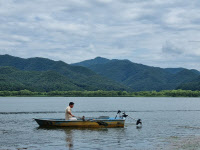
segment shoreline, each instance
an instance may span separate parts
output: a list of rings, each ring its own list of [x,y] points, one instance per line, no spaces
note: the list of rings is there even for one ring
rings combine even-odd
[[[104,91],[100,90],[96,91],[59,91],[41,92],[35,92],[27,90],[13,91],[0,91],[0,97],[200,97],[200,91],[182,90],[178,89],[180,90],[172,90],[154,91],[140,91],[136,92],[118,91]]]

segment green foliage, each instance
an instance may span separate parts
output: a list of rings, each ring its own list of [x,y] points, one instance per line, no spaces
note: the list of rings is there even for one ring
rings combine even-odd
[[[199,77],[191,81],[190,82],[184,83],[177,87],[177,89],[190,90],[195,91],[196,90],[200,90],[200,76],[197,76]]]
[[[21,90],[19,91],[0,91],[0,96],[53,96],[72,97],[200,97],[200,91],[182,90],[166,90],[158,92],[154,91],[145,91],[135,92],[117,91],[104,91],[100,90],[96,91],[59,91],[41,92],[32,92],[28,90]]]
[[[95,62],[95,59],[84,61],[73,65],[79,65],[87,67],[92,70],[101,75],[125,85],[130,87],[135,91],[150,91],[154,90],[158,91],[165,90],[171,90],[176,89],[177,86],[183,83],[188,82],[195,78],[200,74],[197,70],[189,70],[182,68],[172,68],[162,69],[162,68],[146,66],[141,64],[134,63],[130,61],[126,60],[107,60],[103,62],[105,63],[98,63],[98,59],[97,57]]]
[[[74,90],[78,91],[89,90],[93,91],[100,90],[125,90],[129,89],[125,87],[117,84],[109,80],[102,78],[95,77],[99,75],[90,76],[90,80],[85,78],[85,82],[79,82],[75,79],[71,79],[66,76],[61,74],[54,71],[22,71],[15,68],[9,67],[0,67],[0,90],[3,91],[15,91],[24,90],[26,89],[32,91],[39,92],[60,91],[70,91]],[[95,80],[95,82],[91,82],[91,80]]]
[[[15,78],[17,80],[13,80],[20,83],[18,84],[22,84],[19,89],[25,89],[23,88],[29,89],[33,91],[37,88],[36,92],[37,91],[41,91],[64,90],[126,90],[130,91],[131,89],[124,85],[117,83],[116,82],[106,78],[99,75],[87,68],[79,66],[75,66],[69,65],[61,61],[54,61],[49,59],[41,58],[35,58],[23,59],[18,57],[14,57],[9,55],[0,55],[0,66],[8,66],[16,68],[27,72],[20,72],[23,78],[22,80],[18,81],[18,77],[20,78],[20,75]],[[54,80],[53,89],[50,84],[49,86],[48,80],[51,81],[55,79],[56,81],[57,77],[60,80],[56,83]],[[30,75],[35,76],[35,74],[41,75],[42,79],[32,77],[30,82],[29,77]],[[38,71],[43,71],[44,72],[51,71],[51,75],[46,75],[49,73],[45,73],[42,75]],[[25,77],[24,79],[24,74],[29,74],[26,79]],[[29,86],[27,87],[28,81],[29,82]],[[61,79],[61,78],[63,78],[63,84]],[[33,83],[35,79],[36,83]],[[1,90],[5,89],[5,90],[7,89],[6,88],[1,89]],[[26,80],[27,82],[22,82]],[[11,90],[13,89],[8,89],[6,90]],[[34,74],[33,71],[36,71]],[[42,86],[38,86],[41,85],[42,83]],[[1,75],[1,70],[0,73]],[[32,71],[31,73],[29,72]],[[34,84],[33,86],[31,85]],[[21,87],[24,86],[26,87]]]
[[[104,64],[110,61],[110,60],[105,58],[99,57],[94,58],[96,59],[86,60],[79,63],[75,63],[71,65],[74,65],[79,66],[88,67],[92,65],[100,64]]]
[[[193,90],[200,90],[200,80],[192,80],[197,78],[200,73],[196,70],[189,70],[182,68],[170,68],[164,69],[156,67],[152,67],[134,63],[128,60],[111,60],[103,58],[98,57],[95,59],[82,62],[73,65],[69,65],[61,61],[53,61],[49,59],[41,58],[36,58],[24,59],[7,55],[0,55],[0,66],[5,66],[0,68],[0,91],[18,91],[27,89],[28,90],[38,92],[63,91],[96,91],[100,90],[111,91],[157,91],[178,89]],[[120,92],[116,95],[127,95],[123,92]],[[80,66],[73,66],[75,65],[82,65]],[[136,95],[139,93],[132,93]],[[148,95],[150,93],[143,93]]]

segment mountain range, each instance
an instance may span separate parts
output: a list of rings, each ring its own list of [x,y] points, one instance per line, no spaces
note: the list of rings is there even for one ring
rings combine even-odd
[[[33,58],[25,59],[8,55],[0,55],[0,84],[4,85],[7,83],[11,84],[12,83],[19,83],[16,85],[22,85],[19,87],[24,87],[27,89],[33,89],[36,91],[64,90],[87,90],[91,91],[100,90],[112,90],[127,91],[131,90],[130,88],[115,82],[111,80],[97,74],[89,69],[85,67],[79,66],[73,66],[65,63],[61,61],[54,61],[49,59],[43,58]],[[1,89],[6,89],[1,86]],[[13,90],[17,90],[15,87]]]
[[[178,89],[189,90],[193,90],[194,91],[199,90],[200,92],[200,76],[197,76],[199,77],[189,82],[180,84],[177,88]]]
[[[170,90],[179,88],[183,88],[190,87],[189,89],[196,90],[200,82],[198,82],[200,78],[200,72],[193,69],[191,70],[183,68],[165,68],[153,67],[141,64],[134,63],[128,60],[120,60],[114,59],[112,60],[100,57],[93,59],[84,61],[77,63],[72,64],[68,64],[62,61],[54,61],[49,59],[36,57],[37,58],[30,58],[26,59],[12,56],[8,55],[0,55],[0,90],[16,90],[27,89],[33,91],[53,91],[57,90],[62,91],[66,90],[69,91],[73,90],[78,91],[88,90],[89,91],[104,90],[127,91],[150,91],[154,90],[158,91],[163,90]],[[195,88],[195,83],[197,85]]]
[[[71,64],[73,65],[86,67],[101,75],[120,83],[125,85],[131,88],[135,91],[149,91],[154,90],[158,91],[163,90],[170,90],[175,89],[181,84],[189,82],[199,77],[200,73],[199,71],[193,69],[191,70],[183,68],[165,68],[153,67],[141,64],[134,63],[128,60],[119,60],[115,59],[111,60],[105,58],[97,57],[97,58],[80,62],[79,63]]]

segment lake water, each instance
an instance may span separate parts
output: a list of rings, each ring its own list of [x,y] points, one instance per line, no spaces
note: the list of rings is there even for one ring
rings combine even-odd
[[[50,97],[52,98],[44,97],[15,97],[0,97],[0,149],[63,149],[84,149],[95,149],[99,150],[103,149],[110,150],[114,149],[141,150],[150,149],[154,150],[161,149],[167,150],[176,149],[186,149],[190,150],[195,149],[200,149],[200,98],[117,98],[80,98]],[[125,111],[130,116],[137,119],[142,119],[143,125],[141,128],[137,128],[134,120],[127,118],[124,128],[119,128],[83,129],[66,128],[58,129],[51,129],[39,128],[37,123],[31,118],[64,118],[64,111],[70,101],[76,102],[73,109],[73,114],[77,116],[96,117],[101,116],[105,116],[115,117],[117,110]]]

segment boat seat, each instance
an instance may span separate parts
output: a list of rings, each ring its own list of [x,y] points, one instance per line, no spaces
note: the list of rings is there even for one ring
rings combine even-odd
[[[100,116],[96,119],[109,119],[111,117],[107,116]]]

